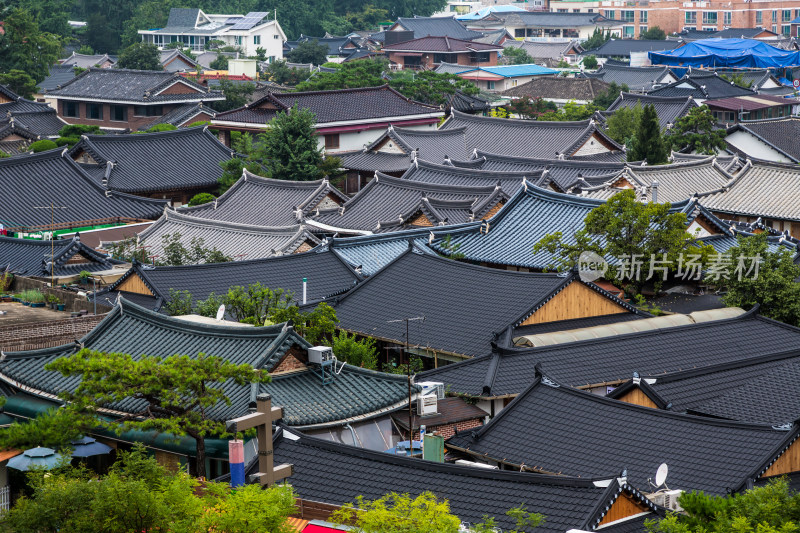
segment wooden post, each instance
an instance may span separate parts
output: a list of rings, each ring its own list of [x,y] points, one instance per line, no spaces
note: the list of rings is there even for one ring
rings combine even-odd
[[[257,395],[257,412],[227,421],[227,429],[231,432],[238,432],[253,428],[257,429],[258,447],[258,473],[251,476],[251,480],[258,480],[262,486],[271,486],[277,482],[290,476],[293,472],[293,464],[282,464],[275,468],[274,463],[272,436],[272,422],[281,419],[283,415],[283,407],[271,407],[271,396],[265,393]]]

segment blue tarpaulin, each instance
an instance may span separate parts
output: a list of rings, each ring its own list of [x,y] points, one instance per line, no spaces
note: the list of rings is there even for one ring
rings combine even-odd
[[[653,64],[681,67],[703,67],[707,68],[722,67],[747,68],[784,68],[800,65],[800,52],[782,50],[757,40],[737,39],[705,39],[691,42],[679,48],[667,51],[648,52],[649,58]]]

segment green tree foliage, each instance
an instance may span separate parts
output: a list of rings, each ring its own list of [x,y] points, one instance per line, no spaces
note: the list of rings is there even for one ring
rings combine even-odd
[[[120,54],[116,67],[123,69],[128,69],[158,71],[162,71],[163,67],[160,60],[160,53],[155,45],[143,42],[137,42],[124,49]]]
[[[665,31],[658,26],[654,26],[649,28],[645,31],[640,33],[639,39],[646,40],[666,40],[666,35]]]
[[[58,0],[25,0],[25,2],[19,2],[20,6],[29,11],[32,16],[38,25],[41,31],[57,35],[65,39],[72,38],[72,29],[68,23],[71,2],[65,2]],[[84,53],[79,50],[78,53]],[[87,54],[91,55],[92,51]]]
[[[229,65],[229,56],[219,53],[218,53],[217,57],[208,66],[213,70],[227,70]]]
[[[608,108],[620,95],[621,92],[629,92],[629,87],[625,84],[618,85],[616,82],[612,82],[606,90],[606,91],[599,93],[591,103],[598,108],[604,110]]]
[[[247,98],[254,93],[256,87],[254,83],[236,83],[227,79],[220,79],[217,90],[222,90],[226,100],[210,102],[210,106],[217,111],[221,112],[239,108],[244,106],[247,102]]]
[[[78,54],[87,55],[94,55],[94,50],[88,45],[82,45],[77,51]]]
[[[280,323],[292,320],[296,331],[308,341],[312,344],[319,344],[331,337],[338,322],[334,308],[323,302],[319,304],[310,312],[301,312],[297,306],[292,306],[284,308],[276,308],[268,319],[272,323]]]
[[[715,129],[716,121],[710,109],[705,104],[691,109],[688,114],[678,119],[669,132],[666,139],[675,151],[687,150],[710,155],[726,147],[725,137],[727,132],[723,129]]]
[[[345,331],[339,330],[332,340],[332,345],[333,351],[338,360],[346,362],[351,365],[377,371],[378,358],[378,354],[374,339],[368,338],[358,339],[355,334],[349,334]]]
[[[214,201],[216,198],[215,196],[209,193],[198,193],[189,200],[188,206],[192,207]]]
[[[281,289],[273,290],[258,282],[247,287],[239,286],[230,287],[223,300],[227,312],[237,321],[262,327],[278,310],[286,309],[292,305],[293,295]]]
[[[605,133],[615,141],[626,146],[630,150],[634,143],[637,128],[641,121],[642,109],[640,101],[633,107],[619,107],[607,120]]]
[[[654,106],[650,103],[642,108],[641,116],[636,129],[634,144],[627,151],[628,161],[645,161],[650,165],[657,165],[667,163],[669,155],[668,145],[662,138],[660,125],[657,113]]]
[[[545,100],[540,97],[535,97],[524,96],[511,100],[506,106],[507,110],[512,114],[514,114],[523,119],[535,120],[547,113],[557,112],[558,107],[551,101]]]
[[[760,304],[759,314],[793,325],[800,326],[800,285],[796,281],[800,276],[800,267],[793,262],[791,252],[783,247],[777,252],[768,251],[767,232],[749,237],[737,236],[737,246],[732,248],[727,252],[730,262],[726,276],[729,279],[722,279],[718,282],[728,288],[723,300],[727,306],[737,306],[747,309]],[[746,275],[753,258],[759,258],[761,262],[756,276],[751,273]],[[747,257],[743,264],[738,260]]]
[[[658,521],[653,520],[645,522],[647,529],[652,533],[785,533],[796,532],[800,527],[800,495],[791,490],[786,479],[770,480],[767,485],[749,490],[741,494],[726,496],[709,496],[702,493],[685,493],[678,499],[685,512],[678,514],[669,514],[665,519]]]
[[[259,175],[263,174],[263,168],[257,163],[250,160],[243,160],[236,157],[229,160],[225,161],[219,163],[223,170],[223,173],[218,180],[219,185],[218,189],[220,196],[242,177],[245,168],[252,173]]]
[[[205,483],[200,491],[200,483],[183,472],[172,473],[147,454],[143,446],[137,444],[131,452],[120,451],[117,462],[112,465],[108,475],[100,477],[82,468],[67,467],[44,474],[36,471],[29,476],[32,494],[19,500],[10,512],[0,517],[0,529],[9,533],[38,533],[51,532],[78,533],[119,533],[168,531],[186,533],[206,533],[212,531],[231,533],[250,533],[259,532],[288,533],[287,516],[295,512],[294,495],[290,485],[280,485],[264,489],[252,484],[232,492],[224,483]]]
[[[208,317],[215,318],[219,308],[224,302],[224,298],[218,296],[212,291],[205,300],[200,300],[196,302],[194,312],[199,315]]]
[[[316,39],[302,42],[294,49],[289,52],[286,56],[289,62],[296,63],[310,63],[314,65],[321,65],[327,61],[328,47],[319,43]]]
[[[727,80],[736,85],[747,88],[750,88],[753,84],[752,80],[746,80],[742,73],[732,73],[728,74],[720,74],[719,76],[723,79]]]
[[[686,215],[680,212],[670,213],[670,204],[644,203],[637,200],[635,191],[628,189],[615,195],[605,203],[592,210],[584,220],[584,226],[570,238],[559,232],[546,236],[534,246],[534,253],[546,251],[554,256],[554,262],[550,267],[559,270],[566,270],[576,265],[580,254],[585,251],[595,252],[600,256],[612,261],[606,278],[621,278],[619,260],[640,254],[642,265],[639,279],[619,280],[631,294],[639,294],[651,265],[651,258],[670,261],[672,265],[677,265],[680,254],[700,254],[707,258],[711,251],[706,247],[698,247],[693,236],[686,231]]]
[[[580,121],[585,120],[592,116],[597,109],[593,104],[580,105],[573,101],[568,101],[562,108],[545,113],[539,117],[539,120],[548,121]]]
[[[0,85],[4,85],[17,94],[27,99],[33,99],[37,84],[35,79],[34,79],[25,72],[17,69],[13,69],[8,72],[0,74]]]
[[[105,133],[98,125],[69,124],[61,128],[58,133],[60,137],[79,137],[83,135],[101,135]]]
[[[32,152],[36,153],[53,149],[58,148],[58,144],[52,140],[46,139],[42,139],[31,144],[29,148]]]
[[[583,58],[582,63],[585,68],[591,70],[597,69],[598,63],[596,56],[590,55]]]
[[[148,133],[152,133],[177,130],[178,128],[172,124],[166,123],[161,123],[153,126],[144,131]]]
[[[586,50],[593,50],[598,48],[606,42],[611,39],[611,35],[610,31],[604,31],[598,27],[596,27],[591,37],[582,43],[582,47]]]
[[[49,67],[59,58],[62,48],[62,39],[57,35],[42,31],[30,13],[22,9],[15,9],[4,17],[4,34],[0,36],[0,72],[9,72],[13,70],[23,71],[34,79],[38,83],[42,82],[49,73]]]
[[[382,76],[388,65],[387,61],[383,59],[369,59],[342,63],[335,72],[321,72],[296,86],[299,91],[328,90],[379,86],[387,82]]]
[[[186,290],[176,290],[170,287],[169,292],[169,298],[164,305],[164,309],[169,316],[178,316],[187,315],[192,313],[192,296],[190,292]]]
[[[163,257],[157,258],[156,264],[163,266],[172,266],[187,265],[205,263],[219,263],[232,261],[231,257],[225,255],[215,248],[207,248],[203,238],[193,237],[190,242],[188,248],[183,244],[180,233],[177,232],[173,234],[166,234],[162,236]]]
[[[111,257],[124,261],[131,262],[135,260],[144,263],[148,263],[149,261],[146,250],[138,246],[136,236],[112,243],[108,250]]]
[[[271,178],[294,181],[309,181],[321,178],[319,168],[323,163],[322,151],[319,145],[315,125],[315,115],[310,110],[296,106],[286,112],[280,112],[270,121],[267,129],[258,136],[260,146],[257,157],[267,166]]]
[[[307,70],[292,68],[288,67],[285,60],[277,60],[269,64],[266,70],[267,79],[272,82],[284,85],[295,86],[308,78],[310,74]]]
[[[379,23],[388,20],[390,16],[388,9],[377,7],[371,4],[365,4],[362,10],[354,12],[348,12],[345,17],[353,30],[368,30],[377,27]]]
[[[68,407],[53,408],[24,423],[15,422],[10,426],[0,431],[0,448],[28,449],[39,446],[47,447],[59,450],[69,446],[70,442],[79,438],[94,426],[92,418],[83,416]]]
[[[522,47],[505,47],[502,54],[505,59],[505,63],[515,65],[528,64],[535,63],[534,58],[529,55]]]
[[[74,391],[61,393],[61,397],[80,413],[95,414],[98,407],[109,406],[130,398],[144,400],[142,410],[128,416],[112,419],[98,419],[100,425],[119,431],[135,430],[166,432],[175,435],[187,435],[196,441],[197,477],[205,477],[205,437],[226,435],[225,422],[208,418],[207,412],[219,403],[230,404],[230,400],[219,385],[229,380],[241,386],[251,383],[267,383],[270,376],[245,364],[237,365],[217,357],[200,353],[195,357],[176,355],[163,358],[142,355],[135,358],[128,354],[106,353],[84,349],[73,355],[59,358],[47,365],[46,370],[59,372],[66,377],[79,377],[81,381]]]

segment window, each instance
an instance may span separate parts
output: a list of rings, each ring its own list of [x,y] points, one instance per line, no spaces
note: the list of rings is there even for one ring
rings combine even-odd
[[[487,89],[493,90],[494,88],[495,90],[495,81],[487,81]]]
[[[324,134],[325,148],[326,150],[335,149],[339,149],[340,143],[339,134]]]
[[[781,29],[782,29],[782,34],[787,37],[791,36],[790,35],[791,26],[789,25],[783,25]]]
[[[66,117],[79,117],[79,104],[76,102],[65,101],[63,104],[63,115]]]
[[[524,38],[526,36],[525,33],[525,29],[523,28],[517,28],[514,30],[515,34],[515,38],[520,38],[520,37]]]
[[[604,12],[604,16],[609,19],[614,19],[615,17],[615,11],[613,10],[605,10]]]
[[[772,13],[772,23],[777,22],[777,15],[778,11],[777,10],[773,10]]]
[[[703,24],[717,24],[718,17],[717,16],[717,12],[703,12]]]
[[[783,22],[788,22],[792,20],[791,14],[791,10],[783,10]]]
[[[481,63],[490,61],[490,52],[474,52],[470,54],[470,61],[474,63]]]
[[[512,82],[512,86],[515,87],[518,85],[518,80],[513,80]]]
[[[444,62],[453,63],[458,63],[458,54],[440,53],[433,53],[433,63],[439,64]]]
[[[110,105],[110,118],[112,121],[123,122],[127,122],[127,106],[121,105]]]
[[[261,43],[261,36],[259,35],[254,35],[253,38],[253,44],[256,45],[260,45]]]
[[[634,11],[624,10],[622,11],[621,12],[621,19],[623,22],[630,23],[634,22]]]
[[[643,25],[639,27],[640,36],[643,33],[648,31],[648,26],[644,25]]]
[[[648,21],[648,11],[643,10],[641,11],[640,12],[640,22],[643,23],[647,23]]]
[[[624,26],[623,29],[623,38],[633,38],[635,33],[635,27],[633,26]]]
[[[557,12],[560,13],[567,13],[569,12],[568,9],[557,9]]]
[[[580,13],[580,9],[573,9],[572,12],[575,13]]]
[[[777,34],[778,32],[777,25],[773,24],[772,27],[772,32]]]
[[[693,11],[689,11],[685,12],[685,23],[688,24],[696,25],[697,21],[697,13]]]
[[[86,118],[94,120],[102,120],[103,118],[102,108],[103,108],[102,104],[96,103],[86,103]]]
[[[242,36],[234,36],[234,45],[242,45]]]
[[[730,26],[732,22],[732,13],[730,12],[724,12],[723,15],[723,24],[726,26]]]
[[[162,106],[158,105],[159,106],[134,106],[134,115],[137,116],[149,117],[154,116],[159,116],[163,115],[163,110]]]
[[[272,36],[274,37],[273,38],[277,40],[278,39],[281,37],[277,34],[276,34]]]
[[[756,24],[762,24],[763,22],[763,15],[762,11],[756,11]]]

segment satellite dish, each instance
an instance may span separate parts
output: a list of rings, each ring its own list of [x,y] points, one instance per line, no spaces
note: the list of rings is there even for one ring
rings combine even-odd
[[[666,463],[662,463],[658,468],[656,473],[655,482],[657,487],[660,487],[665,484],[666,479],[668,474],[668,466]]]
[[[221,322],[223,318],[225,313],[225,306],[223,303],[218,309],[217,313],[216,314],[216,320]]]

